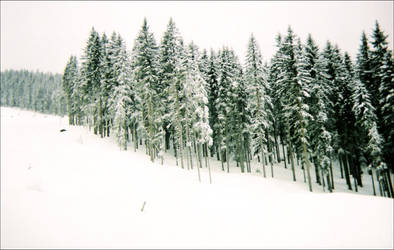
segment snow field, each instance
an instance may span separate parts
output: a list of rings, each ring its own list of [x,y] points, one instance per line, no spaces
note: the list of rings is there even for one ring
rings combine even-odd
[[[39,114],[18,109],[1,107],[1,248],[303,248],[393,248],[393,199],[347,193],[344,180],[339,180],[334,193],[323,193],[320,186],[314,184],[314,193],[310,193],[303,181],[302,172],[298,170],[296,183],[292,183],[290,170],[278,165],[274,167],[275,178],[264,178],[259,174],[239,175],[239,169],[232,167],[230,175],[221,171],[220,163],[211,160],[213,184],[209,184],[207,169],[202,168],[202,183],[198,182],[196,169],[188,171],[175,166],[175,160],[166,158],[164,166],[149,161],[142,148],[134,153],[131,146],[128,151],[121,151],[111,138],[102,139],[82,127],[67,126],[67,118]],[[365,187],[359,192],[369,194],[370,176],[364,176]],[[62,128],[68,130],[60,134]],[[270,176],[270,166],[266,175]]]

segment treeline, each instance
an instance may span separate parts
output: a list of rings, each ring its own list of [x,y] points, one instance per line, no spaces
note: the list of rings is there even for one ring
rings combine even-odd
[[[37,72],[32,72],[25,70],[6,70],[1,73],[1,105],[4,106],[17,107],[43,113],[48,113],[60,115],[64,115],[67,113],[66,104],[66,99],[62,90],[62,75],[60,74],[45,73],[36,71]]]
[[[393,55],[387,44],[387,36],[381,31],[377,21],[369,39],[362,32],[360,47],[355,61],[328,40],[323,49],[318,48],[311,35],[304,42],[289,28],[286,34],[280,34],[276,37],[277,51],[269,62],[264,62],[257,42],[252,34],[249,40],[247,54],[243,65],[232,49],[225,47],[217,51],[200,50],[194,43],[185,44],[174,22],[170,20],[161,41],[158,45],[145,20],[130,52],[119,34],[114,33],[108,38],[105,33],[100,35],[93,28],[81,58],[71,56],[66,66],[62,80],[69,121],[71,125],[86,125],[101,137],[113,135],[125,151],[130,141],[135,149],[144,144],[146,151],[152,161],[164,161],[164,152],[171,151],[182,168],[200,168],[204,165],[209,167],[209,157],[215,157],[221,161],[222,170],[229,172],[232,167],[239,167],[242,172],[251,172],[251,161],[257,158],[262,174],[267,177],[266,169],[269,165],[273,177],[273,163],[283,162],[284,166],[291,169],[294,182],[296,163],[300,164],[310,191],[313,181],[331,191],[335,189],[332,162],[339,162],[341,174],[350,190],[356,191],[363,186],[362,174],[370,175],[375,195],[393,197],[393,188],[390,171],[394,171],[393,158],[393,85]],[[312,181],[312,170],[316,177]]]

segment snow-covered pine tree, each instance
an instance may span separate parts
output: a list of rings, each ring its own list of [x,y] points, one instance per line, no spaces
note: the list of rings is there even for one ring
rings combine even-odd
[[[367,89],[370,94],[372,104],[376,109],[378,119],[380,120],[380,110],[381,108],[379,104],[379,87],[381,83],[381,79],[382,77],[380,69],[383,63],[384,57],[388,50],[387,35],[385,35],[383,31],[381,31],[380,27],[377,21],[375,23],[375,27],[372,34],[372,38],[371,42],[372,48],[369,55],[370,56],[371,76],[372,80],[368,82]]]
[[[296,100],[293,96],[297,93],[292,93],[292,88],[289,86],[297,86],[296,82],[297,73],[295,51],[295,41],[296,37],[289,25],[287,35],[282,39],[278,40],[280,46],[275,58],[275,69],[278,70],[276,77],[276,82],[275,87],[280,109],[280,118],[284,132],[287,146],[287,150],[290,160],[293,177],[293,180],[296,181],[294,161],[294,137],[290,136],[294,134],[294,126],[289,126],[294,122],[288,118],[298,119],[298,113],[292,114],[290,109],[291,105],[288,102]],[[297,111],[298,109],[292,110]]]
[[[84,125],[85,123],[85,114],[83,108],[83,100],[84,102],[83,95],[84,91],[83,90],[83,79],[81,75],[81,72],[80,67],[77,67],[77,72],[76,72],[74,85],[73,92],[71,97],[73,101],[74,105],[75,121],[75,125]]]
[[[209,57],[208,53],[206,49],[203,49],[200,55],[200,57],[198,63],[198,68],[202,76],[206,83],[210,82],[209,81]],[[207,85],[207,89],[208,91],[208,87]]]
[[[383,108],[384,103],[388,102],[387,98],[391,99],[388,94],[389,85],[391,80],[391,89],[394,88],[392,84],[393,79],[392,52],[388,46],[387,37],[381,29],[377,21],[376,21],[372,36],[371,43],[372,47],[370,55],[372,74],[372,85],[367,87],[371,96],[372,104],[376,109],[378,120],[377,124],[379,133],[382,135],[385,141],[383,150],[385,161],[393,173],[394,171],[394,161],[393,154],[394,150],[392,137],[390,137],[390,133],[394,130],[393,126],[388,126],[385,116],[389,113],[387,107]],[[382,85],[386,85],[386,93],[381,93],[380,89]],[[391,109],[391,117],[394,112]]]
[[[207,106],[209,107],[210,85],[209,87],[210,76],[209,71],[210,73],[210,59],[208,53],[206,49],[203,49],[202,53],[201,53],[199,62],[198,63],[198,67],[202,77],[205,81],[206,82],[205,86],[205,90],[207,94],[208,102]],[[203,153],[203,155],[206,156],[208,155],[208,148],[207,150],[204,146]],[[208,120],[209,122],[210,120],[210,115]],[[213,144],[209,146],[211,147],[214,145]],[[212,126],[211,128],[211,129],[213,133]],[[212,135],[211,135],[212,137],[214,136]]]
[[[100,77],[99,79],[100,83],[97,91],[95,103],[96,116],[95,127],[95,131],[102,137],[104,137],[104,132],[105,120],[104,120],[106,109],[105,110],[106,99],[105,94],[106,96],[106,90],[110,80],[110,75],[111,69],[110,65],[107,64],[108,60],[106,60],[108,55],[107,56],[108,50],[108,38],[104,32],[101,37],[100,48],[100,66],[99,64]]]
[[[266,135],[269,125],[267,106],[271,106],[271,100],[267,93],[268,85],[264,70],[261,53],[253,34],[252,34],[249,41],[245,64],[245,79],[247,88],[248,106],[248,110],[251,115],[251,128],[250,128],[252,143],[253,154],[260,156],[264,177],[266,177],[265,162],[265,155],[267,151],[267,146]]]
[[[385,141],[384,148],[384,152],[385,160],[389,168],[394,172],[394,147],[393,143],[394,139],[394,73],[393,58],[392,53],[389,49],[384,56],[382,64],[380,68],[381,76],[381,81],[379,89],[379,105],[381,108],[381,118],[380,127]]]
[[[159,91],[160,97],[163,103],[163,126],[165,133],[165,150],[170,149],[170,139],[175,136],[175,126],[171,122],[171,117],[173,113],[170,107],[171,103],[169,99],[170,91],[171,87],[177,79],[177,75],[176,68],[180,60],[179,50],[180,42],[180,35],[178,30],[175,25],[174,21],[170,18],[167,28],[163,35],[159,48],[159,64],[158,68],[159,84]],[[175,149],[175,154],[177,153]]]
[[[234,153],[234,157],[236,161],[242,172],[246,171],[250,173],[251,172],[250,163],[250,131],[247,129],[250,128],[250,113],[247,109],[247,94],[246,87],[244,79],[244,74],[240,63],[238,58],[235,54],[233,50],[230,50],[231,59],[232,65],[233,63],[234,76],[231,87],[229,91],[232,109],[228,112],[230,124],[230,135],[231,133],[230,142],[230,146]]]
[[[234,54],[230,49],[224,47],[219,54],[219,66],[218,89],[218,95],[215,103],[218,116],[215,126],[218,136],[217,135],[220,156],[222,165],[222,170],[224,170],[223,162],[226,161],[227,168],[227,172],[229,172],[230,164],[229,166],[230,159],[230,155],[232,151],[231,139],[234,126],[234,121],[236,109],[236,100],[238,83],[237,80],[236,64]],[[242,173],[245,169],[241,169]]]
[[[114,134],[120,147],[125,150],[127,150],[127,144],[129,140],[129,127],[131,122],[133,102],[132,100],[131,77],[129,57],[125,47],[123,43],[118,55],[118,59],[115,64],[116,68],[119,70],[117,76],[117,85],[114,89],[114,101],[113,114],[114,112],[113,124]]]
[[[309,91],[309,87],[312,81],[312,79],[308,70],[308,64],[303,47],[299,39],[295,48],[295,57],[296,77],[289,87],[289,93],[293,95],[293,98],[290,96],[285,109],[288,113],[289,119],[295,121],[290,123],[290,126],[294,132],[295,139],[293,139],[296,146],[298,147],[297,151],[301,156],[302,162],[306,167],[306,172],[309,189],[312,193],[312,187],[310,171],[309,150],[308,150],[310,138],[309,137],[308,128],[312,118],[307,100],[310,96]]]
[[[182,38],[171,19],[167,30],[163,38],[159,53],[160,69],[160,79],[166,95],[163,96],[167,106],[164,117],[168,125],[166,125],[167,130],[166,141],[169,135],[172,137],[175,157],[178,166],[178,156],[180,159],[180,164],[181,168],[185,167],[184,157],[187,156],[184,151],[185,145],[185,131],[184,118],[185,114],[184,95],[184,83],[186,78],[187,60],[186,53]],[[190,162],[188,159],[186,162],[188,167]]]
[[[117,35],[114,31],[111,36],[108,42],[104,33],[102,40],[103,41],[102,48],[103,54],[101,64],[101,84],[100,95],[102,100],[101,104],[102,114],[102,122],[100,130],[100,134],[103,136],[109,136],[113,120],[114,115],[113,110],[113,106],[115,106],[114,89],[118,85],[117,78],[119,70],[116,68],[115,64],[118,59],[120,47],[117,44]]]
[[[67,103],[67,109],[69,121],[70,126],[71,125],[75,125],[76,116],[75,111],[75,107],[73,107],[77,104],[75,103],[72,97],[73,96],[74,88],[75,85],[77,80],[78,68],[77,58],[75,56],[71,56],[67,64],[63,75],[62,82],[63,90],[65,94]]]
[[[288,124],[286,120],[283,115],[283,106],[281,100],[281,83],[284,83],[278,80],[280,79],[281,65],[282,61],[280,59],[282,55],[284,47],[281,45],[282,41],[282,37],[279,33],[276,38],[276,46],[278,50],[271,59],[269,67],[268,80],[270,88],[269,95],[271,99],[272,105],[272,121],[274,133],[274,139],[277,140],[276,138],[279,137],[279,141],[281,142],[284,167],[287,168],[287,159],[290,159],[286,156],[289,155],[285,151],[285,145],[287,142],[287,128]],[[280,142],[276,142],[277,150],[277,159],[279,163],[282,160],[280,156],[279,148],[278,143]],[[293,175],[293,179],[295,182],[295,175]]]
[[[96,119],[97,121],[97,110],[95,104],[98,97],[100,86],[101,80],[100,82],[101,73],[100,69],[101,59],[101,42],[99,34],[92,27],[88,41],[81,59],[81,71],[82,109],[86,116],[87,122],[90,129],[93,125],[95,134],[97,134]]]
[[[312,80],[310,84],[310,96],[308,99],[308,103],[310,106],[310,113],[312,116],[314,122],[310,124],[309,128],[308,128],[310,136],[311,158],[314,163],[315,167],[315,172],[316,182],[321,186],[320,170],[318,162],[317,153],[317,147],[320,141],[318,137],[320,134],[320,125],[324,122],[316,123],[316,119],[319,115],[319,118],[324,118],[324,115],[327,110],[321,108],[323,105],[325,109],[326,104],[325,99],[321,99],[322,90],[326,89],[325,82],[319,82],[321,73],[319,67],[319,49],[312,38],[311,34],[308,34],[304,49],[305,49],[305,55],[307,62],[306,70],[308,70]]]
[[[217,130],[217,121],[218,115],[216,107],[216,101],[218,97],[218,87],[219,89],[218,80],[218,64],[217,57],[212,49],[210,52],[208,68],[208,77],[207,81],[208,85],[207,84],[208,97],[209,119],[209,124],[213,132],[212,135],[213,140],[213,144],[210,151],[212,157],[215,152],[219,161],[221,157],[219,155],[218,133]]]
[[[331,133],[332,137],[332,146],[335,153],[336,151],[345,170],[346,181],[349,189],[351,189],[350,173],[354,179],[355,188],[357,191],[357,185],[362,185],[360,172],[359,157],[360,153],[357,147],[352,147],[353,144],[349,142],[350,134],[346,132],[348,128],[343,124],[344,120],[339,115],[344,107],[342,102],[344,93],[343,92],[346,85],[352,84],[350,73],[346,76],[347,72],[344,68],[343,60],[338,47],[332,45],[330,41],[327,41],[326,45],[321,55],[322,63],[320,69],[324,74],[321,80],[325,80],[327,84],[328,94],[328,112],[327,131]],[[348,79],[348,83],[344,81]]]
[[[132,64],[133,72],[132,81],[134,82],[135,92],[138,97],[137,118],[140,135],[144,138],[147,148],[147,152],[152,162],[158,156],[162,158],[163,134],[161,107],[162,107],[161,99],[158,92],[157,61],[157,47],[153,35],[149,30],[149,27],[145,18],[141,29],[136,39],[132,53]]]
[[[353,110],[354,103],[352,97],[355,79],[354,67],[349,55],[345,52],[343,60],[343,65],[341,75],[344,78],[339,87],[338,103],[337,124],[338,138],[336,146],[340,163],[345,171],[345,175],[348,185],[350,185],[349,189],[351,189],[349,170],[349,161],[345,159],[350,158],[349,154],[353,155],[357,153],[361,147],[360,142],[360,133],[355,125],[356,119]]]
[[[315,174],[317,183],[321,184],[320,173],[323,173],[322,178],[327,177],[327,183],[333,183],[333,175],[329,176],[330,156],[332,152],[331,142],[332,138],[331,133],[327,130],[328,113],[330,105],[329,94],[329,88],[327,80],[327,76],[324,71],[324,65],[326,64],[323,57],[319,57],[318,48],[309,33],[305,47],[305,51],[306,63],[305,68],[309,73],[311,80],[309,87],[310,92],[310,96],[307,100],[310,107],[310,113],[313,118],[308,127],[310,138],[310,145],[315,166]],[[328,188],[331,192],[332,185],[328,185]]]
[[[200,182],[201,180],[199,167],[200,169],[202,166],[202,158],[203,146],[212,146],[212,131],[209,124],[208,98],[206,88],[207,84],[198,68],[199,61],[198,60],[198,48],[192,43],[188,46],[187,53],[187,71],[183,89],[185,100],[185,110],[186,138],[193,137],[197,147],[197,158],[199,163],[197,169]],[[191,148],[190,145],[191,141],[187,142],[189,153]],[[209,169],[210,174],[210,168],[206,157],[206,165]],[[189,130],[188,125],[191,131],[190,136],[187,135]],[[211,180],[211,173],[210,175],[210,182]]]
[[[373,80],[373,73],[371,57],[371,51],[369,47],[368,40],[366,36],[365,32],[362,32],[361,38],[361,42],[357,56],[356,60],[357,68],[357,76],[358,78],[365,87],[366,85],[366,87],[369,92],[371,88],[372,90]]]
[[[352,95],[354,102],[353,112],[355,113],[357,120],[357,124],[362,130],[367,141],[365,150],[369,157],[370,164],[369,166],[372,170],[376,171],[377,177],[379,184],[379,189],[382,196],[388,191],[390,197],[389,190],[385,182],[385,177],[382,173],[386,170],[387,167],[382,158],[382,148],[383,140],[378,131],[376,122],[377,118],[375,113],[376,111],[372,105],[370,100],[370,96],[367,89],[361,81],[357,79],[354,86],[354,90]]]

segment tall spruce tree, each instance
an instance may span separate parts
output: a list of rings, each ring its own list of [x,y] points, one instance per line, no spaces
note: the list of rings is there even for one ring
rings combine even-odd
[[[174,21],[170,18],[167,28],[163,35],[159,48],[159,63],[158,67],[159,85],[159,92],[163,105],[163,128],[165,132],[165,150],[169,149],[170,145],[170,141],[171,135],[174,136],[175,128],[171,122],[171,116],[170,101],[167,97],[171,94],[170,91],[171,87],[177,79],[177,75],[176,68],[179,62],[180,58],[179,52],[180,48],[180,35],[178,30],[175,25]]]
[[[376,109],[378,120],[378,130],[385,140],[383,151],[385,160],[392,171],[394,171],[393,156],[393,141],[390,134],[394,126],[390,126],[387,121],[387,115],[394,113],[393,111],[389,112],[386,105],[384,109],[383,104],[388,103],[386,99],[390,99],[390,95],[388,94],[390,87],[388,87],[393,80],[392,59],[392,52],[388,46],[387,37],[381,29],[377,21],[376,20],[374,30],[373,30],[371,42],[372,47],[370,55],[372,74],[372,82],[368,89],[370,93],[372,104]],[[381,88],[387,91],[380,91]],[[391,89],[393,89],[393,85],[391,85]]]
[[[90,129],[93,125],[95,134],[97,134],[97,108],[96,103],[100,96],[98,96],[101,84],[100,77],[101,79],[101,73],[100,69],[102,52],[100,36],[94,28],[92,28],[87,44],[85,48],[84,53],[81,59],[81,88],[82,108],[86,116],[87,122]]]
[[[152,162],[158,156],[162,158],[162,140],[163,136],[161,100],[158,92],[159,90],[159,86],[157,74],[157,47],[153,35],[149,30],[149,27],[145,18],[142,27],[136,39],[132,53],[132,62],[133,74],[132,78],[139,100],[137,111],[139,114],[137,118],[140,135],[144,138],[147,148],[147,152]]]
[[[219,89],[218,80],[218,65],[217,56],[212,49],[210,52],[207,77],[208,77],[207,82],[208,97],[209,119],[209,125],[213,131],[212,136],[213,140],[213,144],[211,148],[211,155],[217,153],[217,159],[220,160],[218,145],[218,133],[217,129],[218,113],[216,107],[216,103],[218,96],[218,87]]]
[[[63,78],[62,77],[63,90],[65,94],[67,103],[67,109],[69,121],[70,126],[71,125],[75,125],[76,114],[75,113],[75,106],[76,104],[73,99],[74,86],[75,86],[77,80],[78,68],[77,58],[75,56],[71,56],[68,62],[64,71]]]
[[[198,54],[198,48],[192,43],[188,46],[187,53],[188,60],[187,67],[187,73],[184,86],[184,90],[186,114],[186,126],[189,126],[191,131],[190,135],[185,138],[192,137],[197,145],[197,157],[199,165],[197,169],[200,181],[201,181],[200,172],[199,168],[202,168],[202,157],[203,147],[212,145],[212,131],[209,125],[208,98],[206,88],[207,84],[198,68],[199,61]],[[190,130],[186,127],[186,135]],[[206,166],[210,169],[206,158]],[[191,142],[187,142],[189,148]],[[211,175],[210,180],[211,182]]]
[[[261,160],[264,177],[266,177],[265,162],[265,155],[267,151],[266,147],[267,143],[267,133],[269,125],[268,114],[268,106],[271,106],[271,100],[267,93],[268,85],[263,65],[261,53],[253,34],[252,34],[249,41],[245,65],[245,79],[247,88],[248,104],[248,110],[251,114],[251,123],[252,127],[250,128],[253,152],[261,157]]]
[[[380,129],[381,133],[384,138],[384,155],[385,161],[393,173],[394,171],[394,147],[393,143],[394,139],[394,81],[393,58],[392,53],[389,49],[384,56],[382,64],[380,68],[381,77],[381,81],[379,89],[379,105],[381,108],[381,116]]]
[[[370,162],[369,167],[376,171],[377,177],[379,184],[379,189],[382,196],[387,192],[390,197],[392,196],[388,188],[386,180],[384,173],[387,167],[383,160],[382,155],[382,148],[383,140],[379,133],[378,133],[376,120],[377,120],[376,113],[375,115],[376,110],[372,105],[369,93],[366,88],[360,80],[356,80],[354,88],[353,95],[354,105],[353,110],[357,118],[357,124],[362,130],[366,139],[366,145],[364,151],[368,154],[369,162]]]
[[[294,135],[294,126],[291,126],[298,117],[297,113],[291,112],[298,110],[290,108],[293,106],[288,102],[296,100],[294,97],[297,93],[292,93],[290,86],[298,86],[294,83],[297,83],[296,79],[297,75],[295,47],[295,35],[290,26],[289,26],[287,34],[281,41],[278,40],[280,46],[275,59],[276,63],[275,68],[280,71],[277,73],[275,86],[279,104],[280,112],[280,119],[282,123],[284,135],[286,142],[288,155],[290,160],[293,178],[293,181],[296,181],[294,158],[294,141],[295,137],[290,135]],[[291,117],[293,120],[290,120]]]
[[[133,114],[132,116],[134,106],[133,99],[133,95],[131,83],[131,70],[129,58],[125,45],[121,44],[119,51],[118,57],[113,66],[117,69],[116,76],[117,76],[116,81],[117,83],[115,88],[114,86],[113,103],[112,112],[114,116],[113,119],[113,123],[114,133],[119,145],[122,149],[127,150],[127,144],[129,140],[129,129],[132,122]],[[116,40],[121,39],[119,36]]]

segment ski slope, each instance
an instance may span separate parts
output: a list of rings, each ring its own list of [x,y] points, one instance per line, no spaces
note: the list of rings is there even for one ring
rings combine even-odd
[[[280,165],[274,166],[276,178],[264,178],[259,174],[240,174],[234,166],[229,173],[223,173],[218,163],[212,160],[213,171],[212,175],[213,183],[209,184],[208,170],[202,168],[202,183],[199,183],[196,170],[184,170],[176,166],[174,159],[165,160],[165,164],[151,163],[141,147],[136,153],[131,147],[128,151],[121,151],[111,138],[102,139],[82,127],[67,126],[67,118],[35,113],[18,109],[1,107],[1,248],[206,248],[344,248],[393,249],[393,199],[369,196],[370,190],[360,190],[361,194],[348,193],[344,184],[339,183],[334,193],[324,193],[321,187],[314,184],[314,192],[310,194],[300,175],[297,182],[291,182],[291,173]],[[370,180],[365,176],[366,185]],[[63,128],[68,131],[59,132]]]

